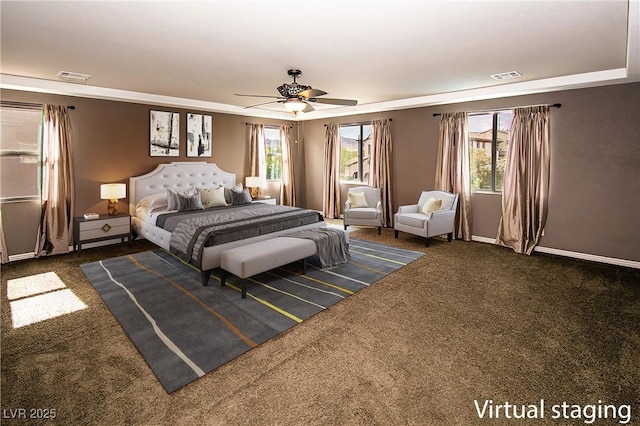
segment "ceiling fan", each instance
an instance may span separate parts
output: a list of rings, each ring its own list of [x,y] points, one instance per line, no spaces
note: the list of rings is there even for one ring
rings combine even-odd
[[[357,105],[357,100],[329,98],[323,98],[319,97],[328,93],[323,90],[314,89],[310,86],[298,84],[296,79],[303,73],[297,69],[289,69],[287,73],[293,78],[293,83],[285,83],[276,88],[281,96],[233,94],[237,96],[253,97],[272,98],[276,100],[249,106],[244,108],[250,108],[275,103],[282,103],[286,109],[294,113],[303,112],[309,112],[314,110],[312,103],[348,106],[353,106]]]

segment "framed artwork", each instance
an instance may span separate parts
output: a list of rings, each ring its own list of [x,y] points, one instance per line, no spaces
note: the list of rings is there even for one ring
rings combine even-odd
[[[187,157],[212,157],[212,116],[199,114],[187,113]]]
[[[166,112],[162,111],[152,111],[150,113],[150,156],[156,156],[179,157],[179,113]]]

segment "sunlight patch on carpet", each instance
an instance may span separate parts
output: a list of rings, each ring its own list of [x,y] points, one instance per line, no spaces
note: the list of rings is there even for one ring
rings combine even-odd
[[[15,279],[7,280],[7,297],[10,302],[11,315],[13,328],[19,328],[88,308],[66,285],[54,271]]]

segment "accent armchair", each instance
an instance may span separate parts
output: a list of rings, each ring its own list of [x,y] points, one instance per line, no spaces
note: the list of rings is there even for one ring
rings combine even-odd
[[[375,226],[378,228],[378,235],[381,233],[382,222],[381,189],[365,186],[353,187],[347,190],[347,200],[345,203],[343,215],[344,223],[344,229],[347,230],[348,225]]]
[[[411,205],[400,206],[394,217],[394,237],[398,238],[399,231],[406,232],[415,235],[425,237],[425,246],[429,247],[429,237],[448,234],[448,242],[452,241],[455,218],[458,200],[458,195],[442,191],[423,191],[419,199],[417,204]]]

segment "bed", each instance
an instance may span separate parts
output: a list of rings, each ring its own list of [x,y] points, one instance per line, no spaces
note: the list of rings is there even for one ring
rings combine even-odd
[[[190,188],[216,188],[223,187],[229,189],[236,187],[236,175],[222,170],[215,163],[197,162],[173,162],[159,165],[154,170],[146,174],[129,178],[129,211],[131,215],[134,233],[169,251],[175,251],[176,236],[172,245],[172,232],[157,225],[160,217],[172,216],[169,211],[152,211],[147,208],[148,200],[167,192],[167,189],[183,193]],[[222,239],[220,243],[214,241],[215,231],[211,232],[212,238],[203,243],[196,261],[190,261],[202,271],[203,285],[207,282],[212,270],[220,266],[220,258],[223,251],[304,229],[311,229],[326,226],[322,216],[317,212],[305,209],[293,209],[283,206],[276,206],[264,204],[250,203],[244,209],[239,206],[211,208],[212,214],[225,214],[234,211],[244,214],[269,216],[270,228],[266,231],[243,231],[242,235],[255,235],[231,240]],[[281,214],[286,217],[287,224],[275,224],[275,217]],[[175,229],[176,235],[187,227],[184,223],[179,223]],[[241,211],[253,209],[249,214]],[[259,210],[267,213],[253,213]],[[316,220],[310,219],[315,214]],[[284,229],[277,230],[279,226]],[[297,215],[294,221],[293,215]]]

